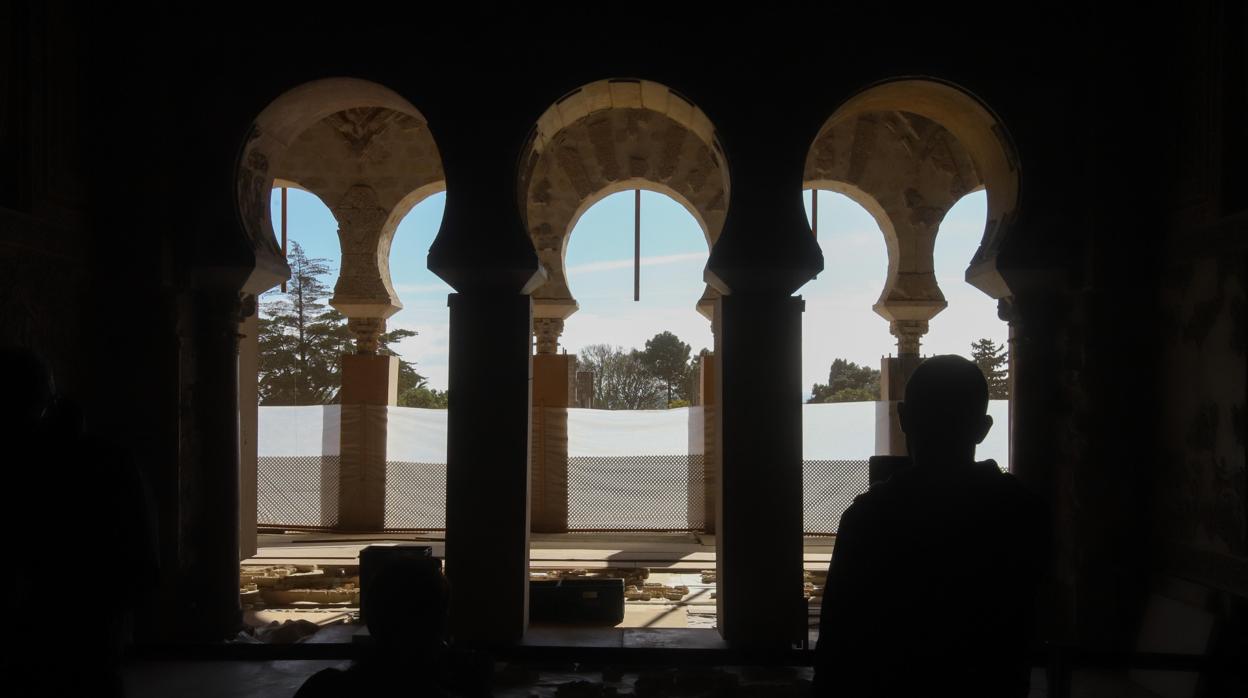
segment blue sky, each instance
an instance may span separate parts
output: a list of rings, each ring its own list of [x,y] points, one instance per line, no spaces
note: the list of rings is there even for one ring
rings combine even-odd
[[[604,343],[637,348],[659,331],[671,330],[696,351],[711,344],[710,325],[693,307],[703,291],[702,272],[708,252],[705,236],[691,215],[678,203],[658,193],[642,192],[641,302],[632,301],[633,192],[623,192],[607,197],[586,212],[573,230],[566,258],[569,286],[581,309],[567,320],[562,345],[570,354],[589,344]],[[806,392],[815,381],[826,381],[829,364],[839,357],[878,368],[880,357],[895,352],[895,341],[888,331],[888,323],[870,309],[882,290],[888,264],[883,236],[871,216],[847,198],[831,192],[819,192],[819,240],[825,256],[825,271],[798,292],[807,300],[803,324],[803,382]],[[402,342],[397,349],[436,389],[446,388],[448,312],[445,299],[452,289],[425,268],[427,251],[440,223],[445,196],[437,193],[414,208],[399,225],[391,248],[391,277],[404,308],[389,320],[389,327],[412,329],[419,334]],[[964,197],[946,216],[937,238],[934,269],[950,307],[934,318],[923,345],[925,354],[952,353],[968,355],[971,342],[983,336],[1004,344],[1007,326],[996,318],[996,303],[963,281],[963,272],[984,231],[986,194],[979,192]],[[310,256],[326,258],[336,274],[340,255],[335,223],[328,209],[312,194],[293,189],[289,190],[288,231]],[[272,201],[275,231],[280,219],[280,194],[275,190]],[[804,195],[808,211],[810,194]]]

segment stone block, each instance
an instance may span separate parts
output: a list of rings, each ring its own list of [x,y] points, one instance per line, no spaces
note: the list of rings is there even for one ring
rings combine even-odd
[[[397,356],[352,354],[342,356],[342,386],[340,394],[340,403],[346,405],[379,405],[392,406],[397,405],[397,398],[399,367],[399,360]]]

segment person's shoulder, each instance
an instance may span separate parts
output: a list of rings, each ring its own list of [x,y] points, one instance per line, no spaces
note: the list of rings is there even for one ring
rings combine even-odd
[[[1019,516],[1038,521],[1047,516],[1047,509],[1044,500],[1030,487],[1014,474],[1004,471],[999,471],[993,475],[993,481],[996,491],[995,495]]]
[[[842,516],[842,521],[859,521],[877,516],[880,511],[888,506],[888,502],[896,497],[898,489],[895,477],[871,486],[868,490],[856,496],[844,512]]]
[[[1022,499],[1038,502],[1039,498],[1021,479],[1009,472],[998,467],[995,461],[989,460],[977,463],[976,466],[984,468],[989,476],[997,487],[1009,495]]]

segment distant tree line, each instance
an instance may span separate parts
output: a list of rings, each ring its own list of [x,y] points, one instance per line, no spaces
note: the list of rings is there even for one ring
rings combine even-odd
[[[258,306],[259,348],[258,391],[260,405],[309,405],[338,403],[341,384],[341,356],[355,352],[354,338],[348,330],[346,318],[327,303],[331,291],[323,280],[331,272],[326,259],[308,257],[298,242],[291,241],[287,261],[292,271],[285,292],[275,289],[262,295]],[[426,378],[417,372],[413,363],[399,358],[398,405],[412,407],[447,408],[448,394],[428,387]],[[403,339],[417,334],[412,330],[398,329],[384,333],[380,339],[380,352],[398,356],[393,346]]]
[[[831,365],[827,384],[816,383],[812,386],[811,397],[807,403],[829,403],[871,401],[880,400],[880,371],[838,357]],[[971,344],[971,359],[980,367],[988,384],[989,400],[1009,399],[1008,360],[1004,345],[999,345],[984,337]]]
[[[693,356],[691,346],[669,331],[664,331],[646,341],[644,349],[631,349],[605,344],[595,344],[584,347],[578,357],[578,371],[592,371],[594,390],[593,408],[615,410],[659,409],[687,406],[696,401],[701,356],[710,352],[705,348]]]

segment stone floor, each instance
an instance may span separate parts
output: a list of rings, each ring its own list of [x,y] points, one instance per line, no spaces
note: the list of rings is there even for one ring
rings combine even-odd
[[[626,569],[646,568],[650,571],[649,581],[690,587],[690,595],[678,602],[661,600],[631,601],[626,604],[624,621],[619,627],[648,628],[715,628],[715,583],[703,583],[699,572],[715,569],[715,540],[713,535],[685,532],[663,533],[576,533],[531,535],[530,564],[533,571],[607,568]],[[437,555],[442,555],[444,543],[440,533],[397,533],[370,535],[324,533],[285,533],[281,534],[260,534],[257,555],[243,561],[242,565],[357,565],[359,551],[370,544],[393,541],[428,543]],[[811,537],[805,540],[804,563],[808,571],[825,572],[830,558],[833,538]],[[270,612],[264,619],[283,619],[282,612]],[[812,613],[812,619],[817,625],[817,606]],[[319,622],[315,617],[295,616]]]
[[[494,694],[497,698],[591,698],[611,696],[754,696],[807,697],[813,670],[807,667],[784,667],[766,668],[734,667],[636,670],[570,665],[563,667],[510,665],[498,664],[495,671]],[[124,673],[127,695],[136,698],[250,698],[270,697],[285,698],[292,696],[309,675],[328,667],[347,668],[349,661],[307,660],[301,661],[235,662],[140,662],[129,665]],[[1134,684],[1120,674],[1105,672],[1078,672],[1074,678],[1072,698],[1158,698],[1155,694]],[[1033,672],[1031,698],[1048,697],[1042,670]]]

